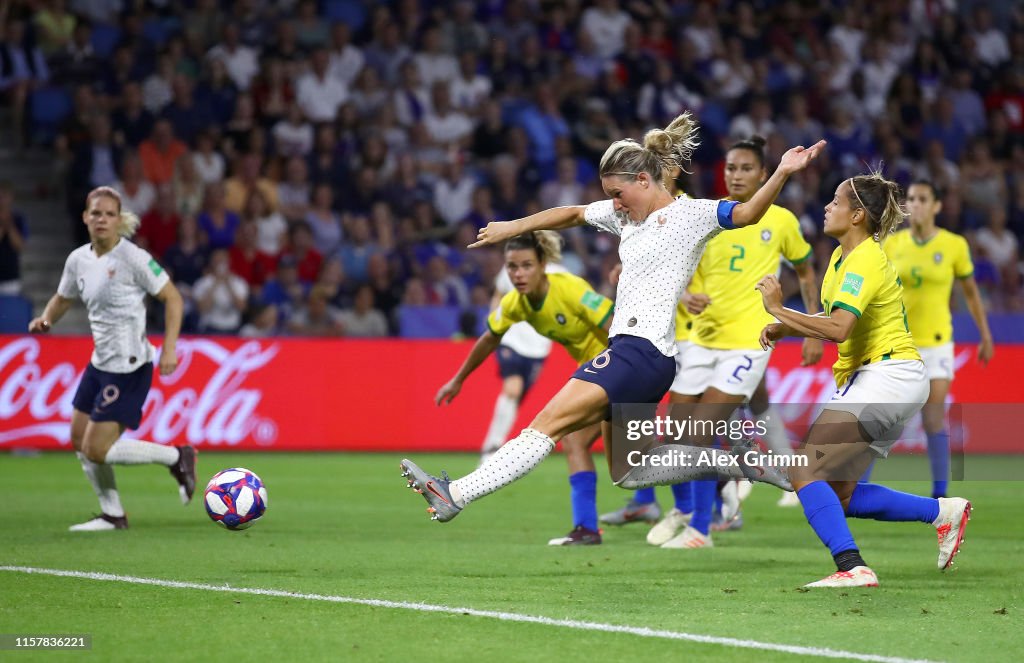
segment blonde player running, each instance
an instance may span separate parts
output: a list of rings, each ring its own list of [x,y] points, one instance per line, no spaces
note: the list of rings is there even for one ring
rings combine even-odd
[[[898,231],[886,240],[883,249],[893,264],[902,282],[909,327],[925,365],[930,385],[929,398],[921,410],[933,480],[932,497],[946,497],[949,476],[949,436],[945,426],[945,402],[954,374],[954,355],[952,320],[949,302],[954,281],[962,286],[968,308],[980,332],[981,340],[977,355],[979,361],[986,365],[993,357],[994,347],[979,289],[973,277],[973,265],[966,240],[961,236],[936,226],[935,220],[943,205],[934,185],[926,181],[916,181],[909,186],[906,206],[910,217],[910,228]]]
[[[905,423],[919,411],[929,395],[927,373],[908,328],[899,278],[879,244],[905,217],[898,201],[898,186],[876,174],[848,178],[837,187],[834,199],[825,207],[824,232],[839,241],[823,280],[821,294],[824,313],[815,317],[784,308],[778,278],[768,275],[758,285],[766,311],[780,321],[766,326],[761,333],[761,344],[767,351],[779,339],[788,336],[814,337],[838,343],[839,357],[833,367],[837,389],[808,432],[800,452],[807,467],[794,466],[789,473],[811,527],[831,552],[838,571],[808,587],[878,586],[878,576],[864,563],[846,522],[846,516],[887,521],[920,521],[936,526],[939,546],[938,566],[941,571],[949,567],[958,551],[971,510],[970,502],[961,498],[925,498],[857,480],[874,457],[885,457]]]
[[[518,323],[528,324],[541,335],[563,345],[580,366],[606,350],[613,311],[612,302],[594,291],[585,280],[566,272],[549,272],[546,268],[561,258],[561,237],[552,231],[536,231],[512,238],[505,245],[506,270],[514,289],[504,295],[487,320],[488,330],[483,333],[455,376],[441,387],[435,399],[437,405],[451,401],[460,391],[465,380],[499,345],[503,336]],[[595,424],[568,435],[562,440],[568,464],[574,527],[568,535],[550,540],[550,545],[592,545],[601,543],[596,506],[596,470],[589,450],[601,433],[599,425]]]
[[[709,241],[685,300],[694,321],[684,355],[677,355],[678,370],[670,390],[672,403],[696,404],[715,421],[728,418],[738,406],[751,397],[764,376],[771,353],[760,350],[759,332],[772,318],[764,310],[755,287],[764,275],[777,273],[781,257],[793,264],[800,280],[805,305],[812,314],[818,311],[816,278],[811,260],[812,249],[802,236],[797,218],[784,208],[772,204],[757,225],[717,236]],[[648,543],[668,548],[697,548],[713,546],[710,529],[717,487],[716,482],[706,480],[693,483],[693,515],[690,519],[679,509],[672,510],[648,533]],[[764,163],[764,140],[757,137],[734,144],[726,154],[725,177],[731,200],[748,201],[768,178]],[[821,360],[822,344],[818,339],[805,339],[803,352],[805,365]]]
[[[73,251],[68,258],[56,293],[48,302],[42,314],[30,322],[28,332],[45,334],[65,313],[77,297],[86,305],[95,348],[74,397],[70,437],[82,466],[99,499],[101,515],[70,528],[72,532],[126,529],[128,524],[116,486],[112,465],[157,464],[168,466],[173,477],[178,481],[182,500],[187,505],[195,488],[195,450],[189,446],[173,447],[121,437],[126,428],[137,428],[152,380],[154,349],[145,337],[145,294],[150,294],[165,304],[166,332],[158,366],[162,375],[171,375],[177,366],[175,349],[182,318],[182,298],[153,256],[127,240],[139,227],[138,217],[122,208],[120,194],[106,186],[89,192],[83,217],[91,242]]]
[[[523,432],[474,472],[457,480],[430,475],[408,459],[400,463],[407,485],[422,494],[434,519],[445,522],[455,518],[468,504],[525,476],[551,452],[557,439],[592,424],[609,421],[613,404],[657,404],[670,385],[675,372],[674,309],[700,258],[707,241],[723,230],[757,223],[791,174],[806,167],[824,147],[823,141],[809,148],[795,147],[784,154],[776,172],[748,203],[675,198],[660,182],[663,169],[680,163],[696,146],[696,125],[686,112],[664,128],[648,131],[642,144],[627,139],[614,142],[602,157],[599,170],[603,188],[610,199],[583,206],[557,207],[511,222],[492,222],[480,232],[474,247],[499,243],[529,231],[566,228],[588,224],[620,236],[619,254],[623,268],[617,290],[616,315],[609,333],[610,347],[580,368]],[[664,444],[657,455],[702,454],[710,463],[696,468],[681,464],[645,463],[652,455],[623,439],[623,449],[612,448],[609,458],[612,477],[624,489],[675,483],[711,473],[726,479],[750,476],[788,486],[786,480],[758,461],[723,466],[716,463],[738,457],[719,450]],[[603,424],[605,440],[611,440],[610,425]]]

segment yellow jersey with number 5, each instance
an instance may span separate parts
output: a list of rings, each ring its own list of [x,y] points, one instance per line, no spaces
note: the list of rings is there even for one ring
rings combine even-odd
[[[498,307],[493,310],[487,320],[487,327],[494,335],[501,336],[516,322],[525,321],[541,334],[564,346],[578,364],[583,364],[605,350],[609,342],[608,333],[603,327],[613,312],[613,304],[611,300],[595,292],[585,280],[570,273],[547,273],[549,286],[547,294],[539,304],[533,304],[526,295],[514,289],[503,296]]]
[[[963,237],[941,228],[934,236],[923,242],[916,240],[908,228],[897,232],[885,240],[883,248],[903,283],[903,296],[907,311],[910,330],[918,347],[932,347],[946,344],[953,340],[952,317],[950,309],[950,300],[954,279],[964,279],[973,275],[974,269],[967,242]]]
[[[733,350],[742,349],[760,349],[759,336],[764,326],[775,321],[764,309],[761,296],[754,286],[765,276],[778,273],[781,256],[794,265],[811,258],[812,248],[802,236],[797,218],[788,210],[773,204],[757,224],[721,233],[708,242],[695,275],[711,302],[700,315],[694,317],[689,342],[708,348]]]
[[[848,338],[838,345],[839,356],[833,368],[836,385],[840,388],[856,369],[865,364],[894,359],[921,359],[908,327],[899,278],[878,242],[869,237],[856,246],[843,260],[841,247],[837,247],[831,257],[822,282],[821,298],[825,315],[831,315],[834,309],[843,309],[855,315],[857,320]]]

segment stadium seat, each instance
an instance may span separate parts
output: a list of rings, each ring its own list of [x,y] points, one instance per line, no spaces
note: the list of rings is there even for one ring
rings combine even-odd
[[[62,122],[72,111],[72,100],[68,92],[62,88],[50,86],[41,88],[32,93],[29,101],[31,134],[34,142],[41,144],[48,145],[52,143]]]
[[[32,304],[28,299],[15,295],[0,295],[0,333],[18,334],[25,333],[32,318]]]
[[[101,23],[97,23],[92,26],[91,43],[95,52],[98,57],[105,58],[109,57],[113,52],[119,43],[121,38],[121,31],[119,26]]]

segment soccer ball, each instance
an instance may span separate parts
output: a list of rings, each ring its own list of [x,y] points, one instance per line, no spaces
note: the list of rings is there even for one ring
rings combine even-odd
[[[230,468],[222,471],[213,476],[205,489],[204,498],[207,513],[213,521],[230,530],[241,530],[249,527],[264,514],[267,506],[267,492],[261,479],[254,473],[244,468]]]

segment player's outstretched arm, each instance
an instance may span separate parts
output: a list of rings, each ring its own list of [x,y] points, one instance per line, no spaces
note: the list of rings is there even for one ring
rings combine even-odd
[[[773,341],[784,336],[795,336],[816,338],[840,343],[846,340],[856,324],[858,319],[856,315],[843,309],[834,309],[830,315],[808,315],[782,306],[782,291],[778,279],[773,275],[767,275],[755,287],[761,292],[765,310],[779,320],[785,329],[781,328],[771,329],[774,325],[770,325],[762,331],[762,347],[766,347],[766,340]]]
[[[732,222],[735,227],[741,227],[757,223],[775,200],[789,176],[794,173],[807,167],[825,147],[826,141],[822,140],[808,148],[798,146],[790,149],[782,156],[779,165],[769,179],[754,194],[747,202],[741,203],[734,208],[732,214]]]
[[[585,206],[565,206],[552,208],[524,218],[510,221],[492,221],[483,228],[479,230],[476,242],[467,247],[476,248],[488,245],[499,244],[521,234],[537,230],[556,230],[574,227],[585,224]]]
[[[500,337],[487,329],[478,339],[456,375],[442,386],[435,397],[434,401],[437,406],[450,402],[459,394],[464,380],[500,345]]]
[[[49,332],[53,325],[56,324],[71,306],[74,300],[65,298],[55,293],[46,305],[42,314],[30,321],[28,328],[29,333],[45,333]]]

